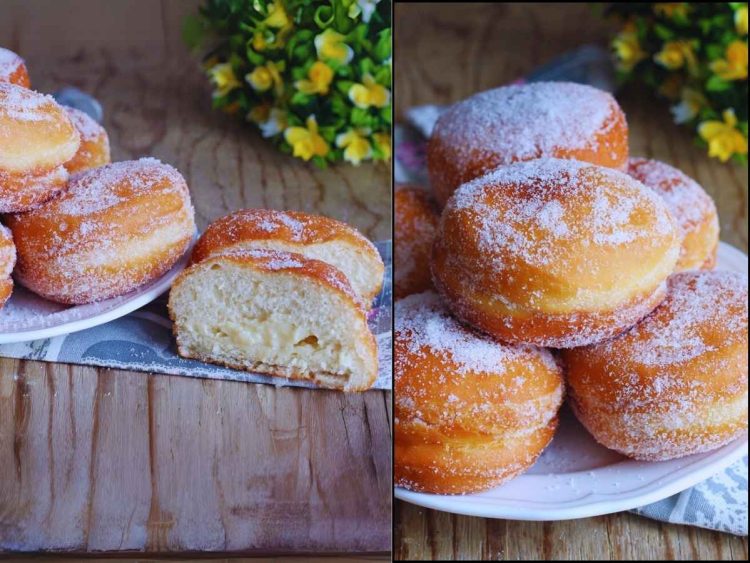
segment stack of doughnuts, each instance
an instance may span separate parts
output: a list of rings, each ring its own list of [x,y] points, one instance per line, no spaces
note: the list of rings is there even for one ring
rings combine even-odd
[[[110,164],[109,140],[105,129],[88,116],[76,109],[59,105],[52,97],[31,90],[25,62],[13,52],[0,48],[0,210],[9,229],[0,224],[0,303],[4,304],[12,292],[13,278],[28,289],[48,299],[67,304],[82,304],[119,296],[150,282],[169,270],[186,251],[195,231],[194,214],[186,182],[175,169],[154,159]]]
[[[428,170],[434,199],[443,209],[435,229],[421,237],[419,248],[432,247],[427,261],[424,250],[396,255],[395,271],[425,271],[428,262],[436,295],[423,280],[405,289],[396,305],[395,362],[395,452],[396,484],[412,490],[448,494],[475,492],[496,485],[529,468],[549,440],[535,440],[542,419],[518,414],[543,414],[553,421],[560,402],[550,401],[548,392],[534,387],[544,369],[563,373],[574,413],[598,442],[623,454],[641,460],[664,460],[714,449],[740,436],[747,429],[747,281],[744,275],[714,271],[719,231],[715,204],[699,184],[679,170],[658,161],[629,157],[627,121],[613,96],[590,87],[565,83],[535,83],[496,89],[455,104],[439,117],[428,145]],[[414,246],[413,204],[405,221],[396,223],[396,245]],[[493,369],[463,362],[468,350],[492,361]],[[497,395],[489,394],[484,380],[491,372],[497,379]],[[483,421],[494,417],[504,424],[490,428]],[[538,400],[536,409],[523,405],[523,398]],[[501,392],[513,381],[514,393]],[[518,361],[509,368],[508,354]]]

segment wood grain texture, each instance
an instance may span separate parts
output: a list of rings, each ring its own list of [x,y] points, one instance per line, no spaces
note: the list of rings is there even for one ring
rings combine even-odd
[[[428,103],[447,104],[479,91],[508,83],[561,53],[587,42],[606,43],[610,28],[587,4],[464,4],[395,4],[395,105],[397,120],[412,106]],[[395,558],[407,560],[441,558],[474,559],[748,559],[747,539],[691,527],[663,524],[625,513],[573,521],[539,523],[466,517],[424,509],[397,500],[394,513]],[[721,218],[721,239],[747,251],[747,168],[722,164],[705,156],[704,150],[694,146],[690,132],[673,124],[666,105],[653,99],[645,90],[634,85],[617,94],[629,119],[631,153],[663,160],[679,167],[702,184],[715,200]]]
[[[0,550],[88,552],[144,551],[153,555],[203,551],[272,554],[388,553],[391,545],[391,434],[388,392],[345,394],[2,359],[0,363]],[[7,0],[0,5],[0,44],[20,52],[27,60],[34,87],[45,92],[70,84],[92,93],[102,103],[115,161],[152,155],[179,168],[190,186],[200,228],[217,217],[243,206],[306,210],[348,221],[374,240],[390,238],[390,169],[386,166],[334,167],[321,171],[280,154],[249,128],[210,110],[210,89],[197,61],[183,46],[178,36],[182,17],[195,9],[197,1]]]

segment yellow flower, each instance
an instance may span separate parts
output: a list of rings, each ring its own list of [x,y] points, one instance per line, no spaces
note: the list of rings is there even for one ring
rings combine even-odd
[[[245,79],[255,91],[262,92],[269,90],[272,86],[277,96],[283,94],[283,82],[280,73],[283,69],[283,65],[278,65],[272,61],[268,61],[265,65],[258,66],[251,72],[245,75]]]
[[[371,75],[365,74],[363,77],[363,84],[356,83],[351,86],[348,93],[350,100],[358,107],[363,109],[372,106],[379,108],[387,106],[390,101],[390,94],[389,90],[377,83]]]
[[[626,29],[615,37],[612,44],[617,56],[621,70],[628,72],[632,70],[638,63],[646,57],[646,53],[641,47],[635,32]]]
[[[369,130],[359,129],[351,129],[344,133],[337,135],[336,140],[336,146],[340,148],[345,148],[344,155],[345,160],[358,166],[362,160],[371,158],[372,154],[372,148],[370,143],[365,136],[369,134]]]
[[[669,18],[673,18],[676,16],[684,17],[688,14],[689,4],[687,3],[654,3],[653,8],[655,14]]]
[[[252,46],[254,50],[259,52],[264,50],[267,46],[267,43],[263,33],[260,31],[256,31],[253,36],[252,42]]]
[[[328,93],[330,85],[333,79],[333,70],[327,65],[320,61],[316,61],[309,70],[307,79],[300,80],[295,83],[295,87],[301,92],[305,94],[320,94],[324,95]]]
[[[710,64],[711,71],[724,80],[739,80],[746,79],[748,75],[748,48],[747,43],[739,40],[736,40],[728,45],[725,55],[726,59],[718,59]]]
[[[281,1],[275,1],[268,5],[268,16],[263,22],[269,27],[280,29],[290,26],[290,21],[283,5]]]
[[[709,146],[709,156],[719,158],[722,162],[726,162],[735,154],[746,155],[748,151],[747,140],[741,132],[736,128],[737,120],[733,110],[729,109],[723,112],[723,121],[707,121],[700,124],[698,128],[698,132],[701,138],[707,142]]]
[[[743,35],[748,35],[748,9],[747,4],[737,9],[734,14],[734,18],[736,29],[738,34]]]
[[[216,64],[209,69],[208,73],[216,88],[213,94],[214,97],[222,97],[227,95],[232,90],[241,86],[241,84],[235,75],[232,67],[230,63],[219,63],[221,64]]]
[[[338,62],[342,64],[348,64],[351,60],[353,56],[353,49],[344,42],[345,36],[337,32],[330,28],[328,28],[314,38],[314,42],[319,60],[325,60],[330,59]]]
[[[382,160],[390,160],[392,152],[391,143],[391,138],[390,134],[386,133],[375,133],[373,136],[376,145],[383,155]]]
[[[314,114],[307,118],[306,127],[290,127],[285,130],[284,135],[285,140],[292,146],[294,156],[299,157],[308,162],[314,156],[318,156],[323,157],[328,154],[330,147],[323,137],[318,134],[318,127]]]
[[[673,70],[681,68],[687,65],[690,68],[694,68],[696,61],[692,47],[688,41],[680,40],[666,42],[663,46],[662,50],[654,55],[654,61],[668,69]]]

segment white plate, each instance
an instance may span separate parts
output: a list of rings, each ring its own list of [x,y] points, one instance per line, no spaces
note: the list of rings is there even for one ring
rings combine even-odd
[[[578,422],[565,406],[560,418],[560,426],[551,444],[529,471],[501,486],[481,493],[466,495],[438,495],[412,492],[398,487],[394,490],[396,498],[429,508],[449,512],[474,516],[523,520],[561,520],[587,517],[623,511],[655,502],[684,490],[710,477],[748,453],[747,434],[731,443],[715,451],[662,462],[641,462],[629,459],[598,444]],[[748,260],[744,253],[725,243],[719,243],[717,269],[732,270],[747,274]]]
[[[0,344],[31,341],[76,332],[100,325],[125,315],[149,303],[168,290],[175,278],[185,267],[189,258],[189,249],[172,269],[159,278],[140,288],[122,296],[90,304],[70,306],[49,301],[16,284],[10,299],[0,311]]]

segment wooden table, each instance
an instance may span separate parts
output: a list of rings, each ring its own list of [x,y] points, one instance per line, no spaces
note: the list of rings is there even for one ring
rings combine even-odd
[[[4,359],[0,361],[0,550],[50,550],[76,553],[136,551],[149,555],[197,552],[283,554],[388,553],[391,546],[391,462],[390,394],[382,391],[346,394]],[[200,229],[214,218],[241,207],[296,209],[329,215],[352,223],[373,240],[389,239],[391,231],[391,174],[388,166],[340,166],[321,171],[279,153],[251,130],[210,109],[210,89],[197,61],[180,42],[181,17],[195,9],[196,1],[5,1],[0,6],[0,44],[20,52],[27,60],[35,89],[48,92],[69,83],[95,95],[102,103],[115,161],[152,155],[179,168],[191,188]]]
[[[586,42],[606,43],[609,27],[586,5],[524,5],[504,4],[484,5],[464,3],[460,5],[396,4],[394,21],[396,62],[395,83],[397,120],[411,106],[427,103],[448,103],[518,78],[554,56]],[[663,524],[625,513],[573,521],[537,523],[464,517],[425,509],[397,501],[394,512],[395,559],[463,558],[518,559],[748,559],[747,539],[690,527]],[[647,92],[638,88],[629,88],[619,95],[631,128],[631,153],[657,158],[676,165],[703,185],[716,200],[721,222],[721,239],[747,251],[747,169],[708,159],[702,149],[694,147],[690,133],[672,124],[666,105],[655,102]]]

